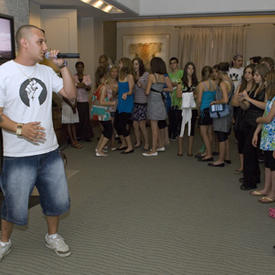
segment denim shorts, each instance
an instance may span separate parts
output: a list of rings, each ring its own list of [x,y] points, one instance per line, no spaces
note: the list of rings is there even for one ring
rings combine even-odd
[[[70,206],[70,202],[66,177],[65,174],[64,165],[58,149],[44,154],[24,157],[4,157],[3,162],[3,167],[0,179],[0,185],[3,192],[4,198],[2,205],[1,218],[14,224],[23,225],[27,224],[28,218],[28,207],[29,197],[36,185],[40,195],[40,202],[43,212],[47,216],[58,216],[66,212]]]

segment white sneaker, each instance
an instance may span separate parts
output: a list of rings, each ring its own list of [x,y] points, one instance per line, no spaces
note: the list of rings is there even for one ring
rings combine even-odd
[[[12,244],[10,239],[9,242],[4,242],[0,241],[0,261],[2,261],[2,259],[10,253],[12,249]]]
[[[45,239],[45,245],[50,249],[54,250],[57,255],[61,257],[66,257],[71,255],[71,252],[69,247],[65,242],[63,238],[58,234],[54,234],[50,235],[46,234]]]
[[[107,157],[108,155],[104,153],[99,153],[97,150],[96,155],[96,157]]]
[[[142,156],[149,157],[154,156],[158,156],[158,152],[153,153],[151,152],[145,152],[141,154],[144,155]]]
[[[165,147],[160,147],[156,149],[158,150],[156,151],[160,152],[164,152],[165,151]]]

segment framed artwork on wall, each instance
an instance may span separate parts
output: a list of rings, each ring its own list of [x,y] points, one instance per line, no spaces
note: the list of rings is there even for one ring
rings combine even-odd
[[[150,67],[150,60],[154,57],[160,57],[168,64],[170,52],[170,34],[137,34],[135,35],[127,35],[123,36],[123,56],[128,57],[132,59],[136,57],[140,57],[143,61],[147,69]]]

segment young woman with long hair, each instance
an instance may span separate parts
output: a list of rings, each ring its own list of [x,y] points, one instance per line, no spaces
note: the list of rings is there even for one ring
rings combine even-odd
[[[76,62],[75,67],[77,72],[74,76],[75,83],[77,90],[77,108],[79,116],[79,123],[77,127],[77,130],[78,136],[81,140],[90,141],[93,134],[90,122],[89,105],[89,95],[91,88],[91,79],[89,75],[88,74],[84,74],[84,69],[85,67],[83,61],[80,61]]]
[[[137,57],[133,59],[134,75],[135,79],[134,94],[134,108],[132,117],[134,130],[136,141],[135,147],[137,148],[141,146],[141,133],[144,141],[144,150],[149,150],[149,144],[148,135],[146,127],[147,107],[147,96],[145,92],[147,85],[149,73],[145,71],[145,67],[143,62],[141,58]]]
[[[212,79],[212,75],[213,71],[210,66],[205,66],[202,70],[202,80],[199,84],[197,88],[197,106],[200,114],[199,117],[200,133],[206,148],[205,153],[197,160],[202,161],[213,161],[212,150],[212,142],[213,138],[212,131],[213,133],[212,126],[212,120],[209,113],[210,103],[214,101],[216,97],[216,83]]]
[[[263,117],[259,117],[256,121],[258,125],[254,133],[252,141],[254,147],[257,147],[258,143],[258,137],[261,130],[261,136],[260,147],[264,152],[265,174],[265,184],[263,189],[254,191],[250,194],[257,196],[264,196],[259,201],[263,203],[269,203],[275,201],[275,73],[274,71],[267,74],[265,81],[267,101],[265,111]]]
[[[256,88],[256,84],[254,80],[255,65],[253,64],[249,64],[249,65],[245,67],[241,83],[235,92],[231,103],[234,108],[233,112],[234,122],[234,131],[238,144],[238,150],[240,161],[240,167],[235,171],[239,172],[243,172],[243,166],[244,158],[243,154],[244,144],[245,139],[244,136],[242,129],[242,123],[244,116],[244,111],[240,108],[239,97],[241,93],[245,90],[249,93],[255,89]]]
[[[146,94],[148,95],[148,101],[147,116],[150,121],[151,125],[152,135],[152,150],[147,152],[143,153],[143,156],[158,156],[158,136],[159,138],[159,148],[161,148],[161,151],[165,150],[164,141],[161,135],[159,135],[159,129],[165,128],[166,124],[164,123],[157,123],[160,122],[165,122],[167,115],[163,91],[172,91],[173,88],[170,80],[167,74],[165,62],[159,57],[154,57],[150,63],[151,68],[151,72],[148,78],[148,82],[146,90]],[[166,88],[164,88],[166,84]]]
[[[118,148],[116,147],[115,142],[115,128],[114,124],[116,113],[118,97],[118,74],[119,70],[117,66],[112,66],[109,71],[108,74],[106,82],[106,86],[107,92],[108,97],[112,99],[112,101],[115,101],[115,105],[110,107],[109,108],[111,116],[111,119],[113,127],[113,132],[111,140],[111,150],[114,151]]]
[[[213,129],[217,138],[219,145],[219,155],[217,161],[208,164],[209,166],[216,167],[223,167],[225,162],[231,163],[229,155],[229,144],[228,137],[230,133],[232,121],[232,110],[231,105],[229,105],[232,96],[234,91],[234,85],[231,79],[229,78],[228,73],[229,67],[229,63],[223,62],[218,65],[218,84],[216,92],[216,97],[215,101],[211,102],[211,105],[216,104],[227,104],[229,110],[229,114],[223,117],[213,118]]]
[[[118,93],[118,103],[117,107],[118,115],[117,132],[122,142],[118,150],[123,150],[122,153],[125,154],[131,153],[134,151],[131,140],[129,128],[129,122],[130,122],[134,104],[134,97],[133,93],[134,83],[133,70],[132,61],[128,58],[122,57],[119,62],[119,70]]]
[[[258,156],[257,149],[252,144],[252,139],[257,126],[256,119],[262,115],[266,105],[265,100],[265,88],[264,83],[265,77],[269,70],[266,65],[262,64],[258,64],[255,69],[254,78],[257,85],[257,88],[249,93],[245,90],[239,95],[239,99],[241,108],[245,110],[245,113],[243,121],[242,128],[244,135],[245,142],[244,143],[244,170],[242,183],[240,187],[241,190],[250,190],[256,188],[258,183],[260,182],[260,170],[258,162]]]
[[[113,130],[110,111],[109,107],[116,105],[115,101],[111,101],[107,94],[106,81],[106,76],[107,72],[105,67],[99,66],[95,74],[96,78],[96,82],[97,88],[93,95],[92,101],[92,105],[91,114],[93,120],[97,120],[100,124],[102,129],[102,133],[96,147],[96,157],[104,157],[108,155],[103,152],[105,146],[111,138]]]
[[[197,97],[196,96],[195,92],[198,84],[198,81],[196,73],[196,68],[193,62],[187,62],[184,68],[184,72],[183,76],[181,80],[182,84],[178,86],[177,91],[177,95],[179,98],[183,98],[185,92],[186,93],[193,93],[193,98]],[[198,114],[197,110],[196,108],[192,108],[191,123],[191,129],[190,134],[188,137],[188,151],[187,156],[191,156],[193,155],[192,151],[194,138],[195,127]],[[179,136],[178,139],[178,156],[182,156],[183,154],[183,137]]]

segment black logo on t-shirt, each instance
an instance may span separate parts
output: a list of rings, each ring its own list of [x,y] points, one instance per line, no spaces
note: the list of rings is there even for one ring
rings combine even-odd
[[[230,73],[230,77],[232,80],[233,81],[239,81],[240,78],[238,73]]]
[[[36,78],[31,78],[33,79],[28,79],[24,81],[21,85],[19,93],[22,101],[26,106],[30,107],[30,102],[34,100],[36,98],[38,98],[39,104],[42,105],[45,101],[47,97],[47,90],[45,84],[40,80]]]

